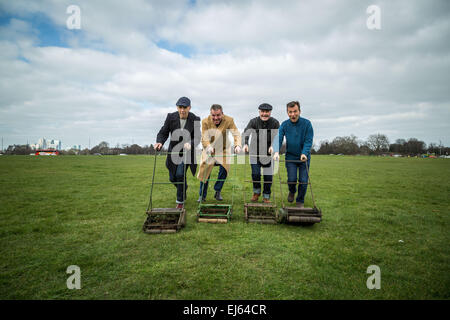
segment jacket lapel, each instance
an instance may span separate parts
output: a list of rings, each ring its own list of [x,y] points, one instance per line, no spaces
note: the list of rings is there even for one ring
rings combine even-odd
[[[192,133],[194,128],[193,127],[194,123],[192,114],[190,113],[189,112],[187,119],[184,129],[190,131],[188,132]]]
[[[177,111],[174,115],[173,122],[173,130],[180,129],[180,117],[178,112]]]

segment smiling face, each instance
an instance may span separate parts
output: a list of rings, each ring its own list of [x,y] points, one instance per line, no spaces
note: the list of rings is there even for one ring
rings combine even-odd
[[[261,120],[263,121],[267,121],[271,116],[271,111],[267,110],[259,110],[259,115]]]
[[[295,106],[289,107],[287,109],[287,113],[289,117],[292,122],[297,122],[299,118],[300,114],[300,110],[298,105],[293,105]]]
[[[187,119],[189,112],[191,108],[190,106],[188,107],[181,106],[177,106],[178,114],[179,112],[180,119]]]
[[[219,125],[221,123],[223,116],[223,111],[220,109],[217,110],[211,109],[210,112],[212,120],[215,125]]]

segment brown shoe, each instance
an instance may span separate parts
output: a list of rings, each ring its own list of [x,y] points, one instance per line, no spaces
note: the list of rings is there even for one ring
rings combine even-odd
[[[260,194],[254,193],[251,199],[252,202],[257,202],[259,198]]]
[[[270,199],[266,198],[263,198],[263,203],[271,203]]]
[[[304,208],[304,203],[298,202],[297,201],[296,206],[299,208]]]
[[[288,199],[287,198],[288,202],[293,202],[294,201],[295,193],[293,193],[289,192]]]

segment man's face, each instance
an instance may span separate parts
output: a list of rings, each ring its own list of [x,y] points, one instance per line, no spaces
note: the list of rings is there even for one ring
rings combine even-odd
[[[287,109],[287,113],[289,117],[292,122],[297,122],[300,115],[300,110],[298,106],[296,105],[292,107],[290,107]]]
[[[259,114],[260,118],[262,121],[266,121],[270,118],[271,114],[271,111],[267,110],[259,110]]]
[[[178,114],[179,112],[180,119],[187,119],[189,112],[191,108],[190,106],[188,107],[181,106],[177,106]]]
[[[223,114],[222,110],[214,110],[212,109],[210,113],[212,118],[212,120],[215,125],[219,125],[220,124],[222,120]]]

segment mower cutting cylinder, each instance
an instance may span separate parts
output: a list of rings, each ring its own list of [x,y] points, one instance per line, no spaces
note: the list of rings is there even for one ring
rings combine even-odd
[[[176,233],[177,230],[175,229],[151,229],[147,231],[144,232],[152,234],[165,233]]]
[[[216,223],[227,223],[229,219],[230,221],[232,209],[230,205],[223,205],[205,204],[201,204],[198,209],[197,216],[197,222]]]
[[[198,218],[198,222],[216,223],[226,223],[229,221],[226,219],[219,219],[215,218],[217,219],[211,218]]]
[[[295,223],[317,223],[321,222],[321,218],[320,217],[316,217],[298,216],[289,216],[288,218],[288,222]]]
[[[181,228],[185,226],[186,218],[186,214],[185,209],[167,208],[154,208],[147,212],[147,218],[143,226],[143,231],[146,233],[156,234],[157,233],[174,233],[181,229]]]
[[[256,223],[273,224],[277,224],[277,217],[276,206],[272,204],[262,204],[248,203],[244,205],[244,213],[245,221],[249,223]]]
[[[322,218],[322,214],[319,208],[306,208],[288,207],[284,207],[285,217],[285,221],[288,223],[295,223],[306,224],[308,225],[321,222]]]
[[[310,178],[308,165],[305,165],[306,170],[308,179],[306,182],[282,182],[280,172],[278,172],[279,179],[280,185],[280,192],[282,195],[282,183],[291,185],[294,184],[305,184],[309,185],[313,204],[313,207],[295,207],[285,206],[283,198],[282,196],[282,208],[279,215],[282,221],[286,223],[290,223],[304,225],[312,225],[316,223],[320,223],[322,220],[322,213],[320,209],[316,207]],[[301,160],[284,160],[287,162],[301,163]]]

